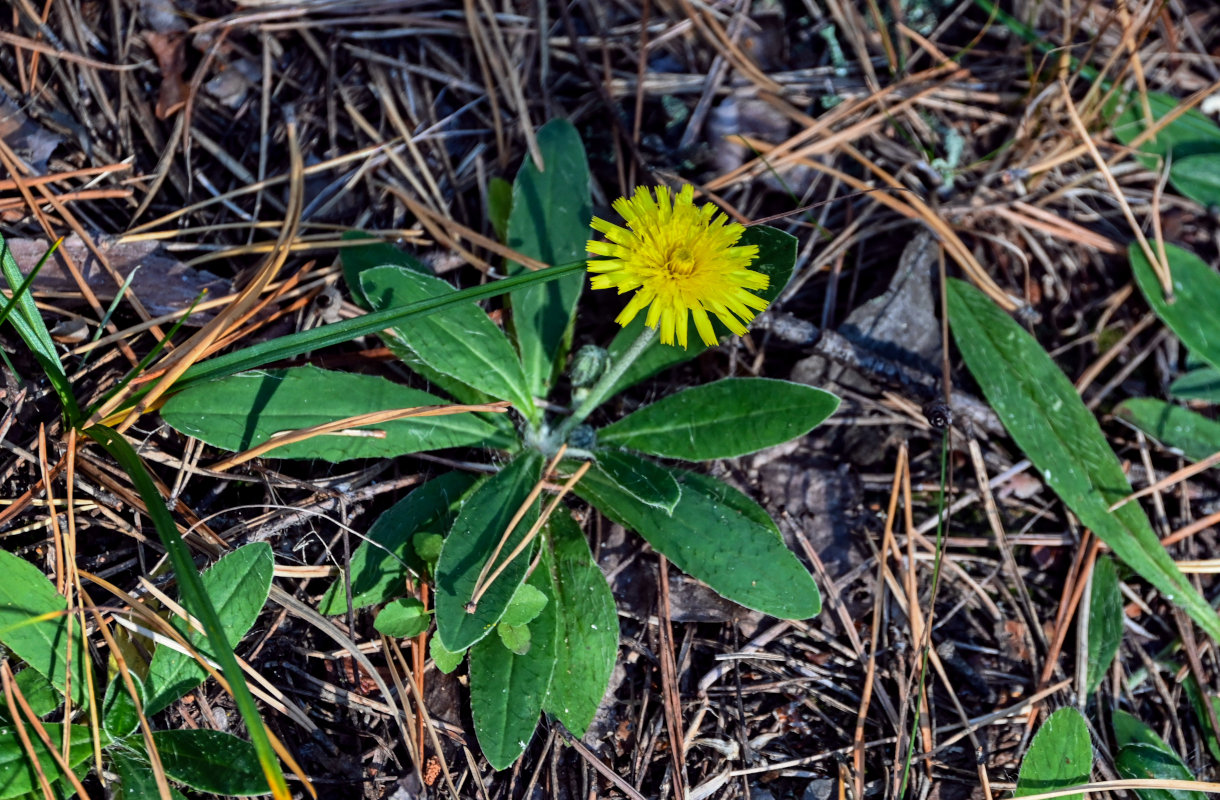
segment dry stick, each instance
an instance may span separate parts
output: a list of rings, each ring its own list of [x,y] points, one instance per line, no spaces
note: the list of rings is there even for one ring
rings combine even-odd
[[[444,751],[434,725],[426,710],[426,706],[422,692],[412,681],[407,681],[407,685],[410,689],[417,709],[419,721],[424,722],[443,774],[454,800],[460,800],[460,795],[453,781]],[[387,639],[392,652],[403,664],[405,670],[405,659],[395,640]],[[423,751],[421,746],[421,756]]]
[[[873,690],[882,606],[888,565],[884,554],[889,552],[893,544],[893,530],[903,473],[907,468],[907,445],[904,440],[900,445],[885,522],[882,541],[878,558],[878,571],[865,679],[853,739],[852,763],[854,779],[854,798],[863,798],[864,772],[864,729]]]
[[[1220,522],[1220,511],[1216,511],[1187,525],[1165,537],[1162,541],[1163,546],[1168,546],[1191,536]]]
[[[1124,498],[1111,505],[1109,509],[1112,512],[1132,501],[1162,490],[1188,478],[1210,469],[1220,462],[1220,450],[1202,460],[1178,470],[1162,479],[1140,490],[1136,491]]]
[[[668,578],[668,560],[664,555],[658,554],[659,591],[658,596],[658,617],[659,655],[661,664],[662,694],[667,734],[670,741],[672,784],[675,800],[685,800],[686,790],[684,774],[685,750],[682,734],[681,701],[676,662],[675,662]]]
[[[100,61],[66,51],[38,41],[6,32],[0,31],[0,43],[10,44],[15,48],[41,53],[69,62],[76,63],[96,69],[123,72],[136,70],[155,65],[152,60],[147,60],[134,64],[119,65]]]
[[[359,429],[369,425],[382,424],[401,419],[443,416],[464,413],[505,413],[510,405],[506,400],[488,404],[458,405],[436,405],[371,412],[295,430],[273,434],[271,439],[264,443],[211,465],[209,469],[220,472],[251,460],[279,447],[304,441],[322,435],[340,432],[346,429]],[[375,431],[356,431],[362,434]]]
[[[561,447],[544,474],[544,480],[540,480],[511,521],[495,551],[485,564],[479,576],[470,602],[467,606],[467,613],[473,613],[479,600],[486,591],[512,562],[530,544],[564,498],[591,467],[592,462],[585,461],[570,478],[566,480],[559,491],[520,542],[497,569],[488,578],[487,571],[498,556],[512,531],[541,491],[545,483],[545,475],[550,473],[559,462],[567,445]]]
[[[1063,100],[1074,128],[1089,152],[1123,214],[1145,257],[1156,273],[1167,301],[1171,302],[1173,294],[1172,285],[1168,265],[1160,260],[1152,250],[1125,197],[1106,162],[1102,157],[1089,132],[1084,125],[1072,100],[1067,85],[1060,81]]]

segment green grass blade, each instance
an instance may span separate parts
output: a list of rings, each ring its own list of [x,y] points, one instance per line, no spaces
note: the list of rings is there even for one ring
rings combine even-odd
[[[93,426],[84,432],[106,450],[129,476],[145,504],[147,512],[169,556],[179,583],[181,596],[198,617],[206,634],[214,656],[230,685],[233,698],[246,725],[260,764],[275,797],[287,799],[290,795],[276,754],[232,649],[225,635],[223,626],[203,586],[200,575],[155,483],[137,454],[124,437],[106,426]]]

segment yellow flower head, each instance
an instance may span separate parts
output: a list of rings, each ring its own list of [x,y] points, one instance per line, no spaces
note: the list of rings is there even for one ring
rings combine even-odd
[[[589,240],[587,250],[590,255],[605,257],[588,263],[593,289],[617,287],[619,294],[638,290],[615,321],[625,327],[643,308],[648,308],[645,324],[660,331],[661,343],[687,345],[688,311],[703,342],[711,347],[717,343],[709,311],[736,335],[743,335],[757,312],[766,308],[768,301],[749,291],[767,289],[769,277],[747,268],[758,256],[757,245],[735,246],[745,230],[741,224],[731,223],[712,205],[694,206],[692,186],[686,185],[672,201],[668,187],[655,187],[656,199],[647,187],[638,187],[631,198],[619,198],[612,205],[627,223],[625,228],[595,217],[590,226],[605,236],[607,241]]]

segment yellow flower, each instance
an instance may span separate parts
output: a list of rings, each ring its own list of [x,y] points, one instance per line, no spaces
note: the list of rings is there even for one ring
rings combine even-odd
[[[643,308],[649,308],[644,324],[660,331],[661,343],[687,346],[688,313],[703,342],[710,347],[717,343],[709,312],[736,335],[743,335],[757,312],[766,308],[768,301],[749,291],[767,289],[769,277],[747,268],[758,256],[757,245],[735,246],[745,230],[741,224],[731,223],[710,203],[697,208],[693,202],[693,188],[687,184],[672,201],[668,187],[655,187],[656,199],[647,187],[638,187],[631,198],[619,198],[612,206],[627,223],[627,229],[595,217],[590,227],[606,236],[607,241],[589,240],[587,250],[590,255],[605,257],[588,263],[593,289],[617,287],[619,294],[638,290],[615,321],[625,327]]]

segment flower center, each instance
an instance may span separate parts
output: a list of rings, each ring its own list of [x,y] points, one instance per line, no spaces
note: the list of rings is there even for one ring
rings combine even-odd
[[[666,261],[666,267],[669,273],[675,277],[685,277],[691,275],[695,270],[695,259],[693,254],[689,248],[685,246],[677,246],[670,254]]]

